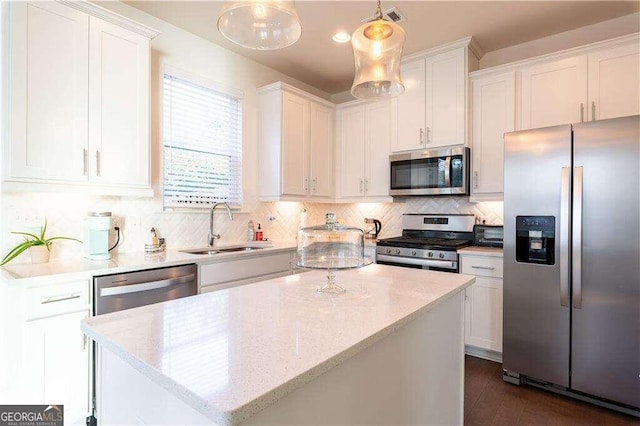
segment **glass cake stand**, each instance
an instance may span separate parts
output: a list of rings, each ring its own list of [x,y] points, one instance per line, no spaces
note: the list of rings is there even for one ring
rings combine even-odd
[[[336,281],[336,271],[343,270],[360,268],[369,265],[373,263],[371,259],[366,257],[362,258],[345,258],[319,259],[311,261],[308,261],[303,264],[298,261],[295,262],[295,266],[299,268],[315,270],[327,270],[327,282],[317,288],[317,292],[333,294],[341,294],[346,292],[346,289],[338,285]]]

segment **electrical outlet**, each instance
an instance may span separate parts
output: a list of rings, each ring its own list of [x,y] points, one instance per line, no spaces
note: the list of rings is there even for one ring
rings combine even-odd
[[[118,228],[122,229],[121,222],[120,218],[115,216],[113,217],[112,218],[112,225],[114,229],[117,228]]]
[[[271,215],[270,215],[266,217],[267,222],[272,222],[276,221],[276,217]]]

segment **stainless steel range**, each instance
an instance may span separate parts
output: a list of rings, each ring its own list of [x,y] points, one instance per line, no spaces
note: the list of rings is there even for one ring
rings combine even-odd
[[[376,253],[376,263],[449,272],[459,272],[458,257],[456,250],[473,244],[473,226],[475,222],[474,214],[451,214],[445,215],[423,214],[404,214],[402,218],[403,231],[401,237],[382,239],[377,242]]]

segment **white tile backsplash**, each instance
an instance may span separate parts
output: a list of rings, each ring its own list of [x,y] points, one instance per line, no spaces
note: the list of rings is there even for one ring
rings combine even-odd
[[[83,239],[83,219],[88,211],[109,211],[123,224],[121,243],[117,250],[121,252],[142,251],[151,227],[157,228],[160,236],[166,238],[168,247],[173,249],[206,245],[209,222],[209,212],[163,212],[161,199],[153,198],[112,197],[45,193],[4,193],[2,197],[2,222],[0,226],[0,254],[4,255],[21,238],[9,232],[14,231],[36,231],[46,216],[49,228],[48,235],[67,236]],[[398,236],[401,232],[401,214],[406,213],[472,213],[488,224],[503,224],[503,202],[470,203],[467,197],[418,197],[404,199],[393,203],[367,203],[331,204],[300,202],[277,202],[257,203],[253,211],[234,214],[234,221],[229,221],[225,209],[216,210],[214,221],[214,231],[222,236],[219,244],[245,241],[248,220],[261,224],[266,238],[279,241],[294,239],[303,209],[307,210],[307,226],[324,223],[324,213],[334,211],[341,223],[364,228],[364,217],[378,218],[382,223],[381,238]],[[55,243],[51,258],[82,257],[82,243],[61,241]],[[111,238],[115,243],[115,231]]]

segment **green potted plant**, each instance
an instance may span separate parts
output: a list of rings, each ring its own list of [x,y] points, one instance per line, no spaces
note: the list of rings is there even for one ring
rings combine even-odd
[[[24,236],[24,241],[19,244],[9,251],[5,257],[0,262],[0,266],[3,266],[18,256],[26,250],[29,249],[32,263],[45,263],[49,261],[50,251],[53,240],[69,240],[81,242],[80,240],[69,237],[61,237],[63,236],[45,238],[45,235],[47,227],[46,217],[39,235],[26,232],[13,232],[11,233]]]

